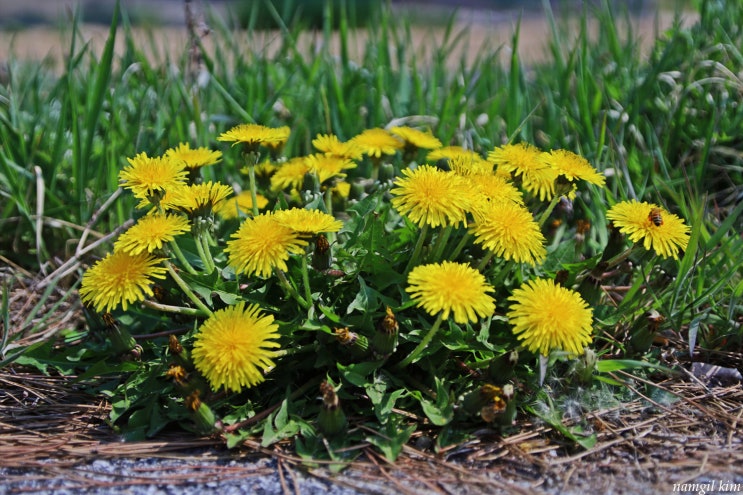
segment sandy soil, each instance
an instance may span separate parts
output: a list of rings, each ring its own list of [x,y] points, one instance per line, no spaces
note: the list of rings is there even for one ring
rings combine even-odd
[[[460,43],[451,58],[452,66],[457,66],[463,54],[469,62],[475,59],[478,50],[500,48],[504,60],[510,57],[512,49],[512,37],[518,21],[518,15],[469,10],[460,14],[455,33],[465,32],[465,43]],[[12,32],[0,31],[0,63],[12,57],[36,61],[45,60],[52,68],[59,69],[64,56],[69,49],[70,33],[55,27],[41,26]],[[176,59],[182,55],[187,45],[187,36],[184,26],[162,26],[154,32],[151,43],[148,30],[136,29],[134,34],[141,48],[156,61]],[[542,15],[531,15],[521,19],[518,50],[523,62],[528,64],[542,61],[548,56],[547,45],[550,35],[549,25]],[[618,30],[626,36],[631,32],[640,36],[640,49],[646,52],[657,35],[672,25],[675,16],[670,11],[632,18],[629,25],[622,23]],[[417,26],[412,29],[413,42],[417,53],[422,56],[431,55],[431,48],[441,44],[443,33],[440,26],[427,27]],[[279,46],[278,33],[268,32],[249,38],[245,32],[235,32],[237,41],[254,50],[258,47],[270,53]],[[89,42],[95,53],[100,53],[109,33],[106,26],[84,25],[81,30],[83,40]],[[351,57],[360,59],[368,35],[363,29],[351,34]],[[314,35],[310,33],[298,40],[300,47],[312,48]],[[690,13],[683,16],[684,23],[691,24],[696,20],[696,14]],[[124,52],[123,38],[118,35],[116,49],[118,53]],[[207,50],[214,50],[214,38],[206,37]],[[592,36],[596,36],[596,22],[590,22]],[[332,50],[338,52],[338,43],[335,37]],[[578,34],[575,26],[567,32]]]

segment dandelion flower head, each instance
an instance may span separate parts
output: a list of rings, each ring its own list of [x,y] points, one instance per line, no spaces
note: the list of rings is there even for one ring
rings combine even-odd
[[[546,356],[554,349],[561,349],[574,355],[582,355],[585,347],[592,341],[592,311],[578,293],[556,284],[552,279],[536,279],[526,283],[514,291],[509,300],[513,302],[507,315],[513,328],[513,332],[528,350]]]
[[[187,169],[193,169],[216,164],[222,159],[222,152],[211,150],[205,147],[191,148],[189,143],[180,143],[177,147],[169,149],[165,152],[165,156],[175,161],[182,161]]]
[[[389,192],[394,196],[391,201],[393,207],[401,214],[406,216],[413,222],[419,226],[428,225],[432,227],[454,225],[466,221],[466,215],[472,204],[472,189],[464,178],[449,171],[445,171],[429,165],[422,165],[414,169],[404,169],[401,176],[394,181],[394,188]]]
[[[642,242],[645,249],[654,251],[664,258],[672,257],[678,260],[679,250],[686,250],[689,241],[690,229],[678,216],[669,212],[655,204],[632,200],[618,203],[610,208],[606,216],[620,232],[626,234],[633,243]]]
[[[488,160],[497,166],[497,170],[508,172],[515,178],[519,178],[525,190],[541,200],[551,200],[555,193],[555,181],[559,175],[557,171],[541,160],[542,152],[534,146],[527,143],[520,143],[516,144],[507,144],[496,148],[488,154]]]
[[[537,223],[530,212],[521,204],[511,201],[491,201],[482,215],[478,215],[470,231],[476,237],[474,242],[493,252],[497,256],[520,263],[527,263],[534,266],[546,258],[545,239]]]
[[[218,182],[209,181],[205,183],[189,185],[181,188],[177,190],[174,198],[169,202],[174,206],[193,215],[204,216],[208,216],[210,212],[219,207],[223,201],[233,193],[232,187]]]
[[[319,151],[325,154],[336,157],[345,158],[351,160],[360,160],[363,155],[362,150],[355,144],[352,141],[348,142],[342,142],[336,135],[330,134],[318,134],[316,138],[312,140],[312,145]]]
[[[165,244],[174,240],[176,236],[190,231],[190,224],[188,219],[182,215],[173,214],[151,213],[140,218],[135,225],[119,236],[114,245],[114,250],[127,252],[133,256],[143,252],[151,253],[156,250],[162,249]]]
[[[241,215],[252,215],[252,209],[253,203],[250,191],[242,191],[235,196],[225,199],[215,210],[218,215],[225,220],[237,218]],[[264,196],[260,194],[256,194],[256,200],[259,211],[263,209],[268,205],[268,199]]]
[[[425,132],[414,128],[403,126],[389,128],[389,132],[403,140],[407,147],[409,146],[420,149],[433,149],[440,148],[442,145],[441,141],[429,132]]]
[[[284,271],[288,270],[286,262],[291,254],[299,254],[304,252],[307,241],[301,239],[299,234],[289,227],[278,222],[270,211],[245,220],[227,243],[225,250],[228,256],[228,263],[236,272],[264,277],[270,276],[274,268],[278,268]]]
[[[595,185],[602,186],[605,184],[605,177],[600,173],[583,157],[567,150],[560,149],[541,153],[540,160],[548,166],[552,168],[571,182],[578,180],[584,180]]]
[[[364,155],[375,158],[380,158],[384,155],[393,155],[403,147],[403,142],[384,129],[380,128],[372,128],[365,130],[350,140],[353,145],[358,147]]]
[[[161,197],[168,191],[174,190],[186,184],[187,172],[183,163],[166,157],[150,157],[143,152],[132,158],[127,158],[129,165],[120,171],[119,176],[122,187],[130,189],[138,199],[149,200]]]
[[[326,181],[335,177],[346,177],[345,171],[356,167],[357,165],[350,159],[337,156],[322,154],[311,154],[305,158],[310,173],[316,173],[320,184],[326,183]]]
[[[316,234],[328,232],[335,232],[339,231],[343,224],[340,220],[335,219],[333,216],[318,210],[311,210],[300,208],[293,208],[289,209],[275,211],[273,215],[276,222],[287,227],[300,234]]]
[[[114,251],[85,271],[83,275],[79,292],[82,302],[92,305],[98,313],[109,312],[121,305],[124,310],[128,309],[129,304],[144,300],[146,296],[153,296],[151,285],[154,279],[164,279],[166,270],[161,264],[161,260],[145,252],[133,255],[123,251]]]
[[[286,126],[275,128],[265,126],[258,124],[240,124],[221,134],[217,138],[218,141],[233,142],[233,145],[240,143],[244,144],[251,150],[256,150],[261,145],[273,148],[281,147],[288,139],[290,135],[290,128]]]
[[[426,159],[431,162],[436,162],[442,160],[451,160],[459,158],[472,161],[474,162],[483,158],[480,155],[474,151],[466,149],[460,146],[453,145],[451,146],[444,146],[433,150],[428,153]]]
[[[310,172],[310,167],[304,157],[294,157],[279,167],[271,177],[270,182],[272,191],[278,191],[290,188],[293,190],[297,190],[301,189],[304,182],[305,175]]]
[[[418,307],[422,307],[431,315],[441,314],[445,320],[452,313],[455,322],[462,324],[469,322],[475,322],[480,317],[486,317],[492,315],[495,309],[495,303],[493,297],[488,294],[494,290],[486,281],[482,274],[468,265],[449,261],[416,266],[409,274],[407,291],[416,302]]]
[[[273,359],[277,356],[276,348],[281,346],[275,341],[279,338],[278,327],[271,315],[262,314],[258,305],[246,305],[243,301],[217,311],[202,324],[196,333],[192,354],[195,367],[201,372],[215,391],[223,387],[230,391],[239,392],[244,388],[254,386],[266,380],[263,373],[275,366]]]

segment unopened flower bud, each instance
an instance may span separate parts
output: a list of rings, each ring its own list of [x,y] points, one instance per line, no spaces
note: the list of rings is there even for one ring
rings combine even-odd
[[[321,432],[327,436],[333,436],[345,431],[347,424],[347,418],[340,404],[340,401],[333,386],[326,381],[323,381],[320,386],[320,390],[323,403],[318,416],[318,426]]]

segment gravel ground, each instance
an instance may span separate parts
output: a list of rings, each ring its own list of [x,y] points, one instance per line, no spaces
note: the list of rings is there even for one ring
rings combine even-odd
[[[107,494],[165,495],[212,494],[227,495],[248,493],[258,495],[290,493],[342,495],[355,495],[362,492],[310,476],[296,470],[279,475],[278,461],[266,458],[255,461],[203,461],[195,457],[191,459],[168,459],[160,458],[97,460],[90,463],[66,468],[56,476],[44,469],[0,469],[0,475],[3,479],[0,489],[1,494],[52,493],[56,495]],[[167,476],[168,483],[156,481],[159,476]]]
[[[283,494],[320,495],[352,495],[369,494],[390,495],[402,493],[413,494],[447,493],[462,494],[526,493],[534,495],[575,495],[587,493],[599,493],[606,495],[671,493],[743,494],[743,473],[721,473],[683,480],[667,480],[652,484],[628,478],[619,478],[600,487],[591,479],[576,479],[567,486],[561,483],[535,486],[526,482],[505,485],[501,489],[468,484],[452,485],[418,486],[391,481],[365,481],[362,476],[355,477],[353,469],[344,472],[333,481],[312,476],[297,470],[279,466],[278,460],[267,458],[253,460],[203,461],[196,455],[192,458],[160,458],[97,460],[90,463],[59,469],[57,475],[45,469],[0,469],[0,494],[34,494],[79,495],[107,494],[116,495],[222,495],[243,494],[264,495]],[[167,477],[168,483],[155,481],[159,476]],[[319,476],[330,477],[330,473],[324,472]]]

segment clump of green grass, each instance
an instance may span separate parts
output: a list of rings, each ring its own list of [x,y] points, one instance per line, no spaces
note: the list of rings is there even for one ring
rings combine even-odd
[[[590,40],[585,21],[573,46],[564,44],[555,21],[551,60],[526,70],[515,51],[505,68],[496,49],[479,53],[475,63],[452,70],[451,54],[465,39],[451,19],[443,42],[426,59],[411,49],[410,25],[382,10],[359,62],[348,56],[354,37],[346,18],[339,18],[340,54],[332,53],[328,27],[307,51],[296,43],[306,33],[283,25],[275,52],[245,51],[238,38],[259,36],[215,24],[216,50],[201,49],[208,80],[201,79],[186,58],[153,62],[134,43],[125,17],[123,23],[126,49],[117,61],[113,51],[118,19],[114,19],[107,45],[99,58],[74,36],[61,78],[12,60],[0,118],[0,192],[6,200],[0,212],[2,252],[16,264],[51,274],[44,282],[48,287],[94,263],[86,238],[127,229],[141,199],[118,190],[122,168],[140,152],[159,157],[182,141],[224,152],[222,164],[204,169],[199,181],[216,181],[266,196],[270,210],[315,209],[343,220],[324,264],[322,251],[296,252],[278,274],[256,277],[239,273],[226,249],[241,221],[224,219],[206,231],[193,227],[194,240],[178,240],[166,280],[158,280],[157,291],[123,310],[120,299],[96,299],[96,287],[89,288],[88,328],[64,333],[68,346],[55,341],[12,354],[7,283],[3,293],[2,359],[78,375],[112,400],[111,422],[131,439],[152,436],[171,425],[224,434],[230,446],[257,435],[265,446],[290,437],[303,457],[349,461],[342,447],[367,441],[393,459],[416,428],[433,431],[439,447],[458,441],[485,421],[507,435],[517,414],[534,413],[581,446],[591,446],[592,432],[562,427],[561,406],[576,412],[627,393],[614,371],[631,369],[645,374],[661,369],[659,338],[669,339],[679,361],[690,353],[740,349],[741,249],[740,110],[731,96],[739,87],[741,31],[720,17],[722,2],[702,2],[700,24],[687,31],[676,25],[658,41],[648,61],[639,58],[633,39],[620,37],[615,14],[607,7],[594,13],[601,27],[598,41]],[[458,225],[426,230],[390,204],[390,192],[405,171],[431,160],[419,149],[413,156],[399,151],[385,159],[356,158],[358,168],[345,172],[350,193],[336,198],[312,173],[292,189],[274,187],[257,173],[256,150],[218,142],[220,133],[244,122],[291,130],[282,148],[260,150],[280,168],[288,158],[310,155],[317,134],[332,134],[345,142],[369,129],[401,123],[425,127],[445,145],[460,145],[484,161],[492,151],[510,143],[533,143],[546,150],[566,149],[584,157],[607,177],[606,187],[583,186],[570,201],[544,202],[513,174],[545,238],[546,258],[535,264],[493,259]],[[275,366],[255,388],[211,386],[189,356],[203,325],[213,314],[241,303],[257,304],[277,321]],[[513,334],[510,297],[519,286],[537,278],[558,280],[592,305],[594,333],[590,351],[579,357],[553,349],[545,355],[525,349]],[[463,322],[424,312],[410,296],[407,276],[416,265],[452,261],[478,269],[493,288],[496,303],[491,314]],[[691,226],[691,236],[679,259],[661,259],[650,250],[633,248],[605,221],[608,208],[632,199],[663,205],[666,223],[674,213]],[[338,342],[367,343],[358,357]],[[394,342],[374,333],[396,325]],[[103,257],[112,247],[103,241],[96,255]]]

